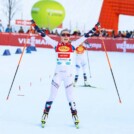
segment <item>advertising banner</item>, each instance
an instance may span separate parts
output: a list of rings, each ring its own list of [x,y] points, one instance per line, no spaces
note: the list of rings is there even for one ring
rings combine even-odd
[[[89,48],[88,49],[88,50],[99,51],[104,51],[102,40],[103,40],[105,46],[107,51],[116,52],[134,52],[134,39],[120,38],[107,38],[95,37],[91,37],[93,38],[89,38],[85,41],[89,43],[91,47]],[[30,34],[11,33],[0,33],[0,45],[15,46],[24,46],[24,44],[27,44],[27,46],[31,45],[31,44],[34,40],[36,47],[48,48],[52,48],[51,44],[47,44],[45,40],[40,36],[38,34],[34,34],[28,35]],[[52,38],[58,41],[60,41],[60,37],[55,35],[48,35]],[[71,39],[73,40],[77,38],[72,36]],[[34,37],[36,38],[31,38]]]

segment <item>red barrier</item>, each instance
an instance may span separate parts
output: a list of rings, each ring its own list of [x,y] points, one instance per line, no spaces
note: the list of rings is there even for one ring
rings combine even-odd
[[[106,46],[107,51],[126,52],[134,52],[134,39],[119,38],[113,39],[115,38],[106,38],[108,37],[104,38],[103,39]],[[11,33],[0,33],[0,45],[13,46],[24,46],[25,42],[26,44],[26,39],[28,35],[28,34]],[[100,37],[91,37],[93,38],[88,38],[87,40],[90,44],[92,47],[88,50],[100,51],[104,51],[103,44],[102,46],[102,41]],[[35,38],[36,47],[48,48],[52,48],[51,44],[46,44],[46,41],[38,35],[36,34],[34,34]],[[60,37],[55,35],[50,35],[50,37],[58,41],[60,41]],[[29,46],[31,42],[31,37],[29,37],[27,44],[27,46]],[[71,38],[72,40],[76,39],[76,37],[72,36]]]
[[[104,41],[104,43],[106,47],[107,51],[123,52],[134,52],[134,39],[119,38],[113,39],[115,38],[103,38],[97,37],[99,38],[94,38],[88,39],[88,41],[91,45],[92,46],[91,50],[95,50],[97,51],[99,50],[104,51],[104,49],[102,43],[102,38]]]

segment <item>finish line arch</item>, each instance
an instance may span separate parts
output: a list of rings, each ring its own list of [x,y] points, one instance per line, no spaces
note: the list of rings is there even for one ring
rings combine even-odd
[[[118,31],[119,15],[127,15],[134,16],[134,0],[104,0],[102,6],[99,18],[99,22],[100,22],[102,27],[109,29],[114,29],[116,34]]]

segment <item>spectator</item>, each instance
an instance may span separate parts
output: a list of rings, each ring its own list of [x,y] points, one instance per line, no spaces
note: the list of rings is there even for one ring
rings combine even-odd
[[[122,33],[122,37],[126,37],[126,32],[124,30]]]
[[[132,31],[131,38],[134,38],[134,31]]]
[[[59,35],[58,30],[56,29],[54,34],[57,35]]]
[[[5,28],[5,32],[10,33],[12,32],[12,28],[8,23],[6,30]]]
[[[116,36],[115,35],[116,38],[121,37],[123,37],[121,30],[120,32],[119,30]]]
[[[132,34],[132,31],[128,32],[127,30],[126,33],[126,38],[130,38]]]
[[[21,25],[20,28],[18,32],[19,33],[24,33],[23,27]]]
[[[112,38],[115,38],[115,32],[116,31],[112,30],[111,35]]]
[[[79,30],[75,30],[72,35],[79,36],[81,36],[81,32]]]

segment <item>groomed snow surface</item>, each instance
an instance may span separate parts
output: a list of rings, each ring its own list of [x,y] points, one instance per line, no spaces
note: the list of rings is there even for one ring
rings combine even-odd
[[[119,101],[117,93],[106,57],[105,53],[101,51],[96,52],[94,51],[89,51],[88,54],[89,55],[90,71],[88,66],[87,68],[88,80],[91,85],[98,87],[99,88],[79,87],[74,88],[74,92],[78,113],[79,118],[80,120],[79,129],[75,129],[72,119],[69,106],[66,98],[63,84],[60,86],[58,94],[52,106],[47,123],[45,128],[41,128],[41,123],[40,123],[45,103],[49,95],[51,82],[54,73],[55,67],[55,53],[53,49],[45,49],[37,48],[37,51],[33,51],[32,53],[24,53],[21,63],[17,72],[11,92],[8,100],[6,100],[19,60],[21,54],[15,54],[17,47],[5,46],[0,46],[0,134],[134,134],[134,76],[133,72],[134,68],[134,53],[126,53],[108,52],[109,57],[115,79],[119,92],[122,101],[122,105]],[[3,56],[4,49],[9,49],[12,54],[9,56]],[[78,86],[83,84],[82,70],[80,73],[80,78],[78,82]],[[87,56],[85,53],[85,59]]]

